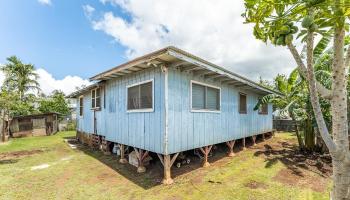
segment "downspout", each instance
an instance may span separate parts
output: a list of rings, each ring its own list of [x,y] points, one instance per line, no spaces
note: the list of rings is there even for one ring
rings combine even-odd
[[[168,82],[168,70],[167,66],[163,65],[161,65],[161,69],[164,74],[164,109],[165,107],[164,114],[165,123],[164,130],[164,140],[163,145],[164,151],[163,149],[164,155],[167,155],[168,153],[168,123],[169,125],[168,118]]]

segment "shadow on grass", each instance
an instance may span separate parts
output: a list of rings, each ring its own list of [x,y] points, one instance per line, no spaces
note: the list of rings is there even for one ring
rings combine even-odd
[[[298,146],[285,141],[283,141],[276,144],[272,146],[268,144],[265,144],[263,149],[259,150],[254,153],[255,156],[264,156],[266,163],[265,167],[269,168],[278,163],[279,162],[283,163],[288,169],[292,171],[292,173],[298,176],[303,177],[302,169],[311,171],[318,174],[323,177],[329,177],[331,170],[331,158],[328,156],[324,156],[314,152],[303,152],[299,151]]]
[[[18,162],[18,159],[7,159],[5,160],[0,160],[0,165],[9,164],[13,164]]]
[[[150,164],[151,165],[146,166],[147,170],[146,173],[137,173],[136,168],[130,164],[123,164],[119,163],[119,157],[113,154],[111,155],[104,155],[101,151],[93,149],[85,145],[75,143],[77,146],[77,150],[81,151],[90,156],[94,158],[100,162],[104,164],[135,184],[141,187],[146,190],[161,184],[163,177],[163,167],[159,160],[158,156],[153,153],[149,153],[153,159]],[[196,156],[191,154],[191,151],[188,156],[191,160],[191,164],[185,164],[178,168],[177,169],[175,163],[171,169],[171,175],[174,180],[176,177],[187,174],[202,167],[202,162],[203,160]],[[216,164],[214,163],[226,157],[227,157],[227,146],[223,143],[221,144],[215,145],[214,152],[212,156],[208,158],[209,163]],[[242,140],[237,140],[235,145],[234,152],[236,153],[242,150]],[[254,144],[248,138],[246,141],[246,147],[248,148]],[[70,137],[66,137],[63,139],[75,139]]]

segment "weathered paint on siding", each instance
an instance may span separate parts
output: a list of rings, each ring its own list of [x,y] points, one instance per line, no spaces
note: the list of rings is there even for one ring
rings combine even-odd
[[[77,130],[86,132],[86,133],[90,134],[94,132],[93,127],[93,112],[91,109],[91,93],[90,91],[83,94],[83,116],[77,116]],[[79,113],[79,107],[77,107],[77,112],[75,113]],[[79,106],[79,101],[78,104]]]
[[[101,110],[96,112],[97,130],[97,134],[105,136],[107,140],[159,153],[164,153],[163,149],[164,117],[164,76],[159,68],[152,68],[136,73],[107,81],[105,86],[105,90],[101,89]],[[154,112],[136,112],[128,113],[126,104],[127,86],[151,79],[153,79],[154,89]],[[83,117],[78,117],[78,130],[93,134],[93,112],[91,109],[91,94],[87,92],[84,96],[84,113]],[[106,97],[105,101],[102,97]],[[106,91],[105,95],[102,93]],[[103,104],[104,101],[106,105]]]
[[[169,121],[168,144],[168,154],[173,153],[224,142],[254,135],[272,130],[272,105],[269,105],[268,115],[262,115],[253,109],[257,102],[259,96],[252,92],[240,90],[232,86],[218,82],[214,82],[200,77],[196,77],[189,73],[174,69],[169,69],[169,112],[168,117]],[[219,113],[191,112],[190,95],[191,80],[193,80],[219,87],[221,88],[221,110]],[[239,92],[247,93],[247,114],[241,114],[238,112]]]
[[[107,81],[105,86],[106,95],[103,94],[104,90],[101,90],[101,111],[96,111],[97,127],[97,133],[106,137],[107,140],[147,150],[158,153],[167,154],[188,150],[208,145],[215,144],[267,132],[272,130],[272,107],[270,104],[268,115],[261,115],[253,109],[257,102],[259,96],[252,92],[240,90],[231,86],[199,77],[195,77],[190,73],[170,68],[168,75],[168,103],[169,107],[168,120],[169,125],[168,130],[168,151],[164,149],[165,120],[164,111],[165,111],[164,104],[165,97],[164,92],[164,75],[159,68],[153,68],[119,78]],[[191,112],[190,97],[190,92],[191,80],[213,85],[221,88],[221,109],[220,113]],[[126,86],[151,79],[154,79],[154,112],[138,113],[127,113],[126,98]],[[93,112],[91,109],[91,92],[84,93],[84,116],[77,119],[78,130],[93,134]],[[247,93],[247,104],[248,114],[242,114],[238,113],[238,104],[239,92]]]

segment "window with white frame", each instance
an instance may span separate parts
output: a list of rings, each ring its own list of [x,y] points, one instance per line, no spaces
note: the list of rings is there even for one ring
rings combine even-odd
[[[127,87],[127,110],[130,111],[141,111],[141,110],[145,111],[149,111],[153,110],[153,79],[149,81],[143,82],[133,85]]]
[[[192,103],[192,110],[197,111],[195,110],[201,111],[199,110],[214,111],[220,111],[220,88],[215,87],[191,81]]]
[[[93,109],[97,109],[101,107],[101,102],[100,98],[101,100],[100,93],[100,88],[96,88],[92,90],[91,93],[91,108]]]

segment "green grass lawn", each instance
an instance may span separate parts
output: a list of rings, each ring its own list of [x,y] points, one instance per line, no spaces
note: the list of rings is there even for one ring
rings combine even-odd
[[[243,151],[236,150],[236,156],[232,158],[226,157],[220,152],[210,159],[212,165],[207,168],[201,168],[198,161],[179,169],[173,169],[175,183],[169,186],[159,184],[162,169],[158,163],[152,165],[145,174],[137,174],[134,166],[118,164],[118,159],[115,155],[107,156],[98,151],[93,151],[85,147],[73,150],[64,142],[64,138],[74,136],[76,132],[61,132],[53,136],[14,139],[7,143],[0,145],[0,199],[119,199],[230,199],[262,199],[266,200],[275,199],[327,199],[331,183],[330,178],[324,177],[317,171],[297,166],[287,160],[288,152],[283,149],[285,148],[290,150],[295,143],[295,136],[289,133],[278,134],[273,138],[249,147]],[[297,170],[298,175],[293,174]]]

